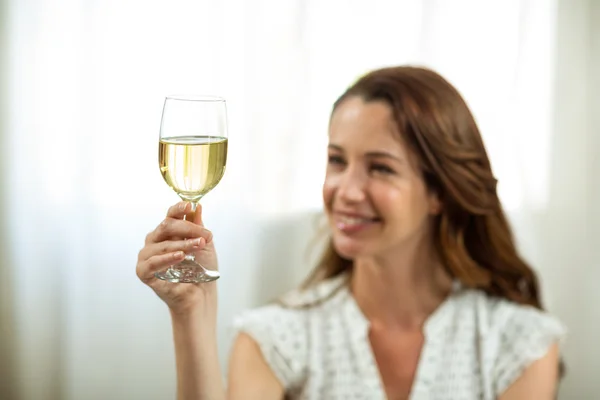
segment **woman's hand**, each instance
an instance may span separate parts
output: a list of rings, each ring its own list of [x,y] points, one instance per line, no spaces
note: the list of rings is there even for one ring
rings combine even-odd
[[[212,270],[218,270],[217,258],[212,239],[212,233],[204,227],[202,220],[202,209],[199,204],[195,212],[191,212],[191,204],[187,202],[180,202],[169,208],[166,218],[151,232],[146,237],[145,244],[139,253],[136,272],[141,281],[153,289],[158,296],[165,302],[173,314],[187,314],[203,306],[216,307],[215,301],[205,301],[208,295],[215,296],[216,283],[212,282],[206,283],[173,283],[154,278],[154,272],[162,271],[184,259],[185,253],[194,252],[197,262],[206,268]]]

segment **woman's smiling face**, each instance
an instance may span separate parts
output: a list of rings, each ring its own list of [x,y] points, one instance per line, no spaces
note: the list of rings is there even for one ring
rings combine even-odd
[[[422,175],[396,127],[391,108],[383,101],[364,102],[360,97],[349,97],[340,104],[333,113],[330,121],[327,171],[323,188],[324,205],[332,232],[334,248],[344,258],[352,259],[356,257],[382,255],[390,251],[396,251],[405,244],[426,236],[430,227],[430,216],[439,212],[439,198],[428,191]]]

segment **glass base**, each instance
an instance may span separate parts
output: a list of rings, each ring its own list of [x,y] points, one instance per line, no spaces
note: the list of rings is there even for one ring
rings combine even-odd
[[[194,261],[189,260],[185,260],[180,263],[169,268],[166,271],[156,272],[155,277],[162,280],[174,283],[200,283],[213,281],[219,278],[220,276],[219,272],[206,269]]]

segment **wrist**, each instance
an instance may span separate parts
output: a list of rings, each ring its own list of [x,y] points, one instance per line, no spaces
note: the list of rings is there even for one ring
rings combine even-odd
[[[217,297],[216,288],[206,288],[207,290],[191,305],[181,308],[169,308],[169,310],[173,325],[175,327],[215,327],[217,319]],[[203,284],[206,285],[213,285],[211,284]]]

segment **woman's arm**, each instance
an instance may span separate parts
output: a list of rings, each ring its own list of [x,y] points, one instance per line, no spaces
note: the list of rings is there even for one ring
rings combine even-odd
[[[205,228],[202,219],[202,207],[198,206],[196,212],[192,212],[189,203],[181,202],[169,208],[166,218],[151,232],[147,235],[143,248],[139,251],[136,272],[141,281],[150,287],[168,306],[171,314],[177,373],[177,399],[184,400],[259,399],[264,400],[283,398],[283,389],[264,360],[256,343],[246,335],[241,335],[236,342],[232,355],[230,379],[233,386],[228,397],[226,395],[218,359],[216,327],[217,323],[217,282],[195,284],[179,283],[175,284],[157,279],[154,272],[164,270],[174,263],[183,260],[185,252],[193,252],[200,263],[213,271],[218,269],[217,258],[211,232]]]
[[[528,400],[532,399],[541,400],[552,400],[556,398],[559,366],[559,349],[557,344],[553,345],[545,356],[531,364],[524,372],[497,400]]]
[[[177,374],[177,400],[225,400],[226,396],[218,359],[216,325],[217,296],[216,291],[216,283],[203,283],[206,295],[202,302],[200,307],[190,312],[178,314],[171,311]]]

